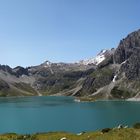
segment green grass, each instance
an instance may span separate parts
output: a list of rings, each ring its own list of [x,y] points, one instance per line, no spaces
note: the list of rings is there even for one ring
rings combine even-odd
[[[90,75],[97,78],[98,77],[110,76],[110,78],[113,74],[113,70],[108,67],[105,68],[103,68],[95,71]]]
[[[91,132],[83,133],[83,134],[79,136],[75,134],[68,133],[62,132],[54,132],[38,134],[30,135],[24,135],[8,134],[0,135],[0,140],[60,140],[60,139],[65,137],[68,140],[140,140],[140,129],[130,128],[125,128],[119,129],[115,128],[117,129],[113,129],[108,132],[103,134],[101,131]]]
[[[4,89],[0,90],[0,97],[16,96],[29,96],[38,95],[36,91],[31,87],[29,86],[31,85],[20,83],[18,83],[14,85],[16,88],[11,87],[7,89]]]
[[[26,91],[32,93],[36,93],[37,94],[35,90],[28,84],[24,83],[15,83],[14,85],[15,87],[24,91]]]
[[[113,97],[117,98],[121,99],[119,98],[123,98],[126,99],[124,98],[129,98],[131,94],[129,94],[131,93],[124,89],[123,90],[118,88],[119,87],[114,87],[111,92],[111,95],[113,95]]]

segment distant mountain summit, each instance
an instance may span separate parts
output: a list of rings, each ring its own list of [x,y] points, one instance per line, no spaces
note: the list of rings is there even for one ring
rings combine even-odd
[[[45,62],[41,64],[41,66],[46,67],[50,67],[52,63],[51,62],[47,60],[46,62],[45,60]]]
[[[79,63],[84,65],[88,65],[92,64],[96,65],[100,64],[104,59],[105,61],[105,54],[107,50],[102,50],[96,57],[85,60],[81,60]]]
[[[140,30],[134,32],[129,34],[126,38],[122,39],[116,49],[112,48],[111,50],[103,50],[95,57],[77,62],[73,63],[53,63],[49,61],[45,61],[45,62],[39,65],[25,68],[19,66],[13,69],[6,65],[0,65],[0,96],[31,96],[54,95],[62,95],[71,96],[90,97],[94,99],[119,99],[136,100],[140,100]]]
[[[83,60],[79,61],[80,64],[87,65],[91,65],[92,64],[97,66],[98,65],[102,62],[110,55],[111,55],[113,50],[112,49],[110,50],[101,50],[101,52],[95,57],[85,60]]]

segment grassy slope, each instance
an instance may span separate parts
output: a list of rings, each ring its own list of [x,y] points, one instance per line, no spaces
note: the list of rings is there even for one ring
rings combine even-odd
[[[69,140],[140,140],[140,129],[128,128],[124,129],[115,129],[110,131],[110,132],[102,134],[100,131],[95,132],[91,132],[85,133],[79,136],[74,134],[67,133],[61,132],[48,133],[40,134],[31,135],[23,136],[14,134],[10,134],[0,135],[0,140],[59,140],[64,137],[68,138],[66,139]]]
[[[11,83],[10,87],[8,84],[9,87],[5,88],[7,87],[3,87],[1,90],[0,88],[0,97],[15,96],[34,96],[39,94],[35,91],[36,90],[32,88],[29,84],[23,83],[15,83],[12,85]],[[0,85],[2,85],[1,82],[0,80]]]

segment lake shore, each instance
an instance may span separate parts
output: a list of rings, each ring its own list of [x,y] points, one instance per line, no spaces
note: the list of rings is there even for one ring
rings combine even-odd
[[[139,140],[140,138],[140,129],[130,128],[115,128],[111,129],[107,128],[100,131],[88,132],[84,132],[76,134],[69,133],[65,132],[55,132],[41,133],[25,135],[20,135],[13,133],[6,134],[2,134],[0,135],[0,139],[5,140],[94,140],[100,140],[98,139],[105,140]]]
[[[21,99],[19,98],[23,98],[38,97],[73,97],[75,102],[88,102],[103,101],[133,101],[131,102],[135,101],[133,102],[139,102],[140,100],[140,98],[135,98],[121,99],[95,99],[94,97],[88,96],[77,97],[73,96],[66,96],[58,94],[53,95],[41,96],[12,96],[4,97],[0,97],[0,99],[7,99],[5,98],[9,99],[7,98],[11,99],[10,98],[12,99],[17,98]]]
[[[75,100],[73,101],[78,102],[89,102],[102,101],[129,101],[132,102],[130,101],[135,102],[139,102],[140,100],[140,98],[136,98],[122,99],[96,99],[92,97],[87,97],[89,96],[85,97],[75,97]]]

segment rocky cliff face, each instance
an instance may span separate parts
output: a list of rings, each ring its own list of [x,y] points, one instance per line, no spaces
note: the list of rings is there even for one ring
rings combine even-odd
[[[136,31],[128,35],[125,39],[121,40],[119,45],[116,50],[114,54],[114,59],[115,63],[121,64],[123,62],[131,57],[131,55],[135,55],[133,54],[140,50],[140,30],[139,30],[137,31]]]
[[[114,98],[121,99],[130,99],[139,98],[140,96],[140,81],[139,83],[140,77],[140,30],[138,30],[128,35],[127,37],[120,41],[120,43],[116,49],[112,49],[111,53],[106,58],[103,62],[101,62],[93,73],[87,76],[84,82],[82,87],[77,93],[78,96],[89,95],[97,99],[97,98],[114,99]]]
[[[136,80],[140,79],[140,30],[139,30],[135,32],[134,32],[129,35],[124,39],[121,41],[118,47],[115,52],[114,57],[115,64],[116,63],[120,64],[124,62],[124,63],[121,68],[121,71],[124,72],[125,72],[125,74],[128,79],[132,79]]]
[[[85,96],[89,96],[96,99],[135,99],[140,98],[140,29],[128,35],[127,37],[120,41],[120,43],[116,49],[107,50],[103,50],[95,57],[87,60],[83,60],[79,62],[75,63],[52,63],[47,61],[40,65],[31,67],[25,68],[19,66],[13,69],[8,66],[0,65],[0,96],[19,96],[50,95],[54,94],[59,95]]]

